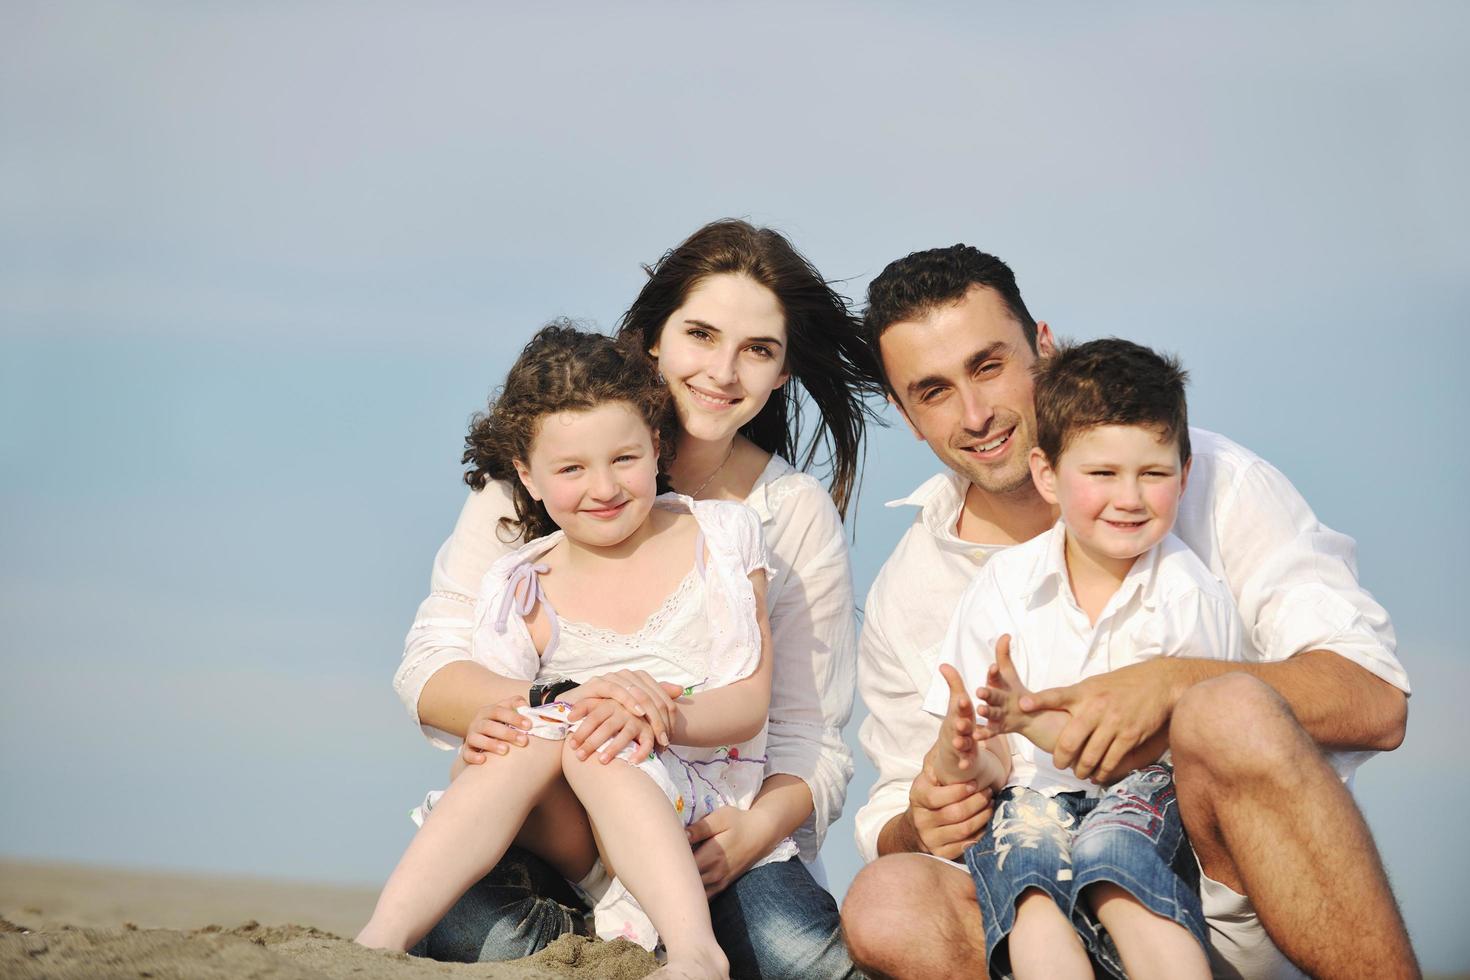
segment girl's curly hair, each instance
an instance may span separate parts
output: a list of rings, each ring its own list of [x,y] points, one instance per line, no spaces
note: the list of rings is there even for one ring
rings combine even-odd
[[[667,387],[658,375],[653,361],[632,337],[622,340],[578,329],[569,321],[557,320],[540,329],[520,353],[497,397],[493,397],[485,411],[472,417],[461,462],[469,466],[463,481],[474,490],[482,490],[489,480],[501,481],[510,488],[517,518],[501,518],[497,535],[507,542],[529,541],[558,529],[541,502],[534,500],[516,475],[513,460],[527,461],[542,417],[562,411],[588,411],[608,402],[624,401],[635,409],[658,437],[658,485],[660,492],[668,489],[666,474],[677,445],[678,422]]]

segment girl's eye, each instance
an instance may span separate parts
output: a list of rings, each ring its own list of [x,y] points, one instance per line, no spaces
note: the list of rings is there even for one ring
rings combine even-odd
[[[580,471],[582,466],[573,464],[561,468],[556,472],[560,475],[568,475]]]
[[[639,457],[635,454],[624,454],[615,458],[614,462],[619,462],[636,461]]]

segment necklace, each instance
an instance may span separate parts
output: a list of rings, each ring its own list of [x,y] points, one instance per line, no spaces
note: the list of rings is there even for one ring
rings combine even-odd
[[[720,463],[698,487],[688,494],[691,499],[696,498],[707,487],[723,468],[729,460],[733,454],[734,444],[733,439],[730,444],[729,448]]]

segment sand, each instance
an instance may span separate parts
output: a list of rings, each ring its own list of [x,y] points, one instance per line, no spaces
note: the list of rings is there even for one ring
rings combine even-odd
[[[244,878],[215,878],[0,860],[0,976],[27,978],[152,978],[185,980],[245,977],[273,980],[350,977],[365,980],[465,977],[528,980],[605,977],[630,980],[648,975],[656,965],[649,953],[628,942],[594,943],[575,936],[564,937],[532,958],[501,964],[447,964],[359,948],[346,939],[366,918],[376,894],[371,890],[277,882]]]

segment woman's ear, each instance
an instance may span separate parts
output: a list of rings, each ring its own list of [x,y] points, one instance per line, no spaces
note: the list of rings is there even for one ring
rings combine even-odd
[[[1042,498],[1050,505],[1056,506],[1058,502],[1055,490],[1055,473],[1050,462],[1043,451],[1038,447],[1033,447],[1029,457],[1030,466],[1033,482]]]
[[[534,484],[529,468],[522,460],[514,459],[513,464],[520,482],[534,500],[538,501],[542,499]]]

